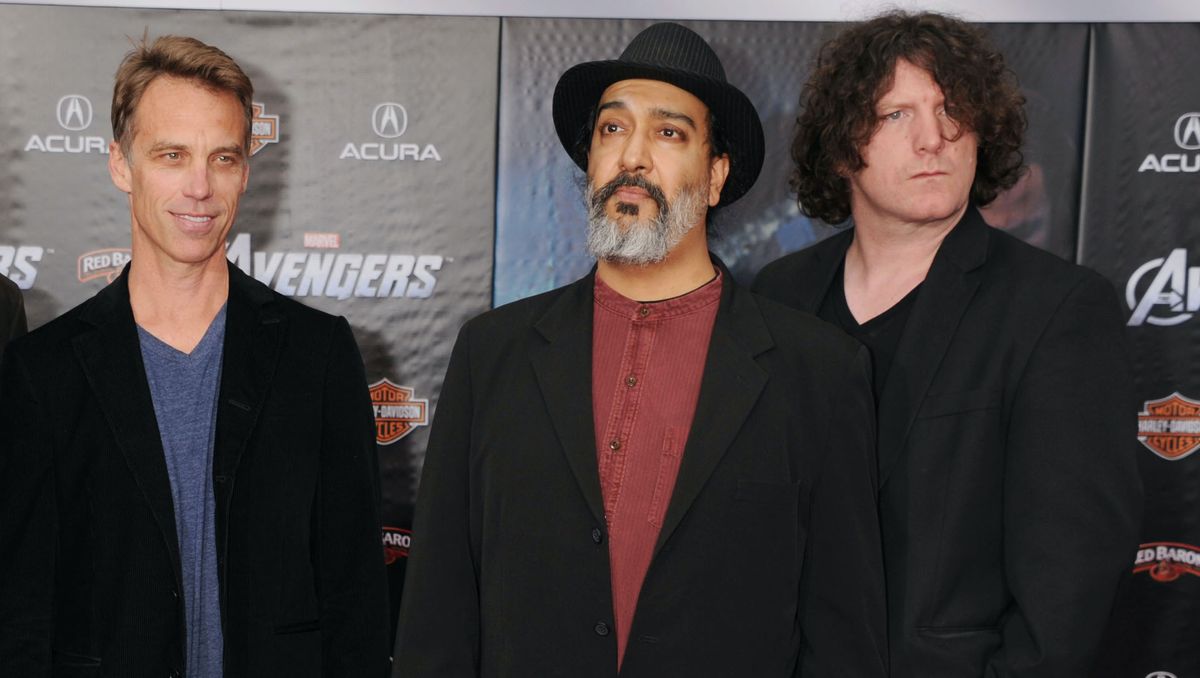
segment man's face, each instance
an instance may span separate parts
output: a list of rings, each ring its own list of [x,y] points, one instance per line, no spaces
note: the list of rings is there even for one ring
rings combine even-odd
[[[964,130],[946,114],[943,92],[927,71],[902,59],[897,61],[892,87],[876,102],[877,127],[867,144],[860,150],[865,166],[849,177],[851,188],[851,211],[857,224],[915,225],[956,219],[965,210],[975,174],[978,141],[974,131]]]
[[[712,157],[709,144],[708,109],[697,97],[677,87],[658,80],[624,80],[610,86],[601,97],[588,158],[589,247],[598,258],[643,264],[660,262],[693,227],[703,222],[707,209],[718,204],[729,166],[728,156]]]
[[[204,264],[224,255],[224,243],[235,218],[239,200],[246,187],[249,168],[243,144],[247,133],[243,108],[230,92],[213,92],[193,82],[161,75],[145,89],[131,122],[134,134],[126,156],[115,141],[110,147],[109,171],[116,186],[130,196],[134,256],[150,255],[164,264]]]

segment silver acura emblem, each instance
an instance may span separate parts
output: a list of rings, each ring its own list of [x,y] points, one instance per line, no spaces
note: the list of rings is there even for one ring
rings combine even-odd
[[[407,127],[407,111],[401,104],[392,102],[377,104],[372,115],[372,121],[374,132],[381,138],[395,138],[404,134]]]
[[[64,96],[59,100],[56,110],[58,122],[62,128],[71,131],[80,131],[89,127],[92,121],[93,111],[91,102],[85,96],[72,94]]]
[[[1175,126],[1174,134],[1177,145],[1182,148],[1188,150],[1193,150],[1200,149],[1200,113],[1192,112],[1183,115],[1178,120]]]

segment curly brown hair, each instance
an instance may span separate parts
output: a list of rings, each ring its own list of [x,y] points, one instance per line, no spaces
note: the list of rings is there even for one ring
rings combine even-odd
[[[935,13],[909,13],[897,10],[851,26],[821,47],[813,73],[804,88],[791,153],[795,166],[790,180],[802,213],[835,225],[850,217],[850,183],[847,177],[865,166],[860,150],[869,142],[879,122],[874,105],[892,86],[896,61],[901,58],[928,71],[945,95],[947,113],[967,131],[973,131],[978,137],[977,169],[969,197],[977,206],[984,206],[1016,182],[1023,170],[1022,141],[1027,125],[1023,98],[1015,77],[983,31],[959,19]]]

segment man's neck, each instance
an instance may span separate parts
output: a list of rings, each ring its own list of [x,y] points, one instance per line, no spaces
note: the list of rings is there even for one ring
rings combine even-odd
[[[199,264],[184,264],[163,261],[152,253],[140,258],[136,252],[132,256],[129,275],[130,301],[136,323],[161,341],[184,353],[190,353],[203,337],[214,318],[228,298],[229,275],[223,254]]]
[[[681,296],[702,286],[714,277],[715,270],[707,250],[707,243],[703,225],[699,225],[690,232],[663,261],[648,265],[633,265],[601,260],[597,262],[597,276],[614,291],[629,299],[640,301],[657,301]]]
[[[853,240],[846,253],[843,283],[849,308],[858,322],[865,322],[890,308],[924,280],[944,239],[962,218],[966,211],[965,207],[947,219],[919,224],[855,221]]]

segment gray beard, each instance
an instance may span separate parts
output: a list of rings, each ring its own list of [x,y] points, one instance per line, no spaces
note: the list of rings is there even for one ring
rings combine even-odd
[[[589,180],[585,195],[588,217],[587,249],[596,259],[619,264],[643,266],[662,262],[702,217],[706,202],[701,187],[683,187],[670,203],[664,202],[653,219],[635,219],[625,226],[608,217],[604,201],[595,200],[596,187]]]

